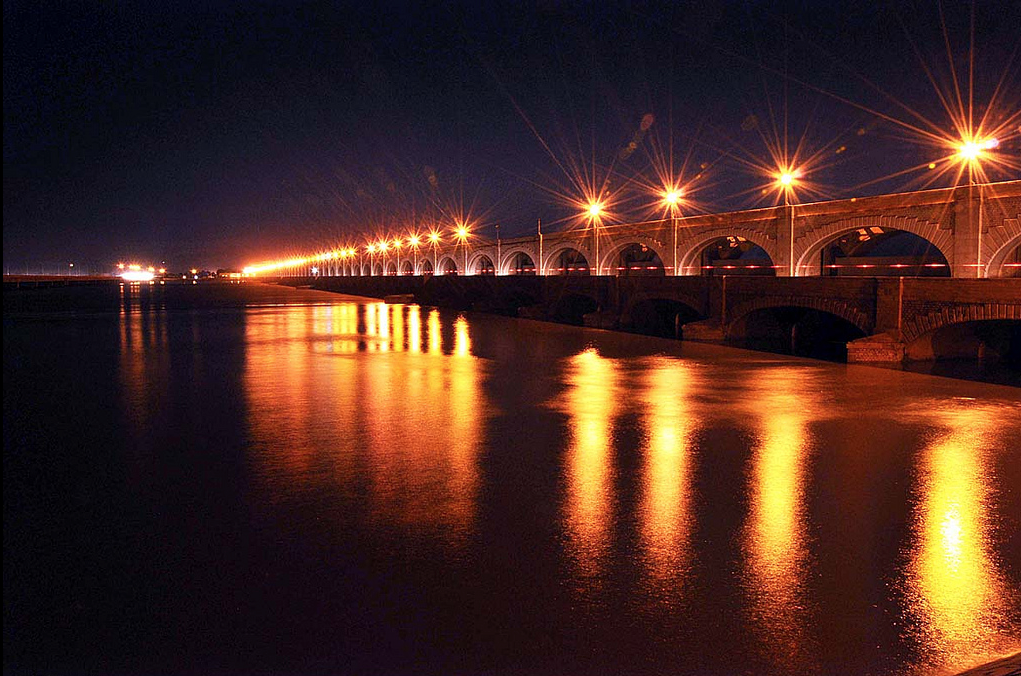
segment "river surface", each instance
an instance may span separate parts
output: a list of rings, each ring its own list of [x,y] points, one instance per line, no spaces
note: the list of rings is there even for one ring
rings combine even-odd
[[[69,307],[4,300],[4,673],[569,674],[943,674],[1021,648],[1021,389],[543,323],[250,285],[81,290]]]

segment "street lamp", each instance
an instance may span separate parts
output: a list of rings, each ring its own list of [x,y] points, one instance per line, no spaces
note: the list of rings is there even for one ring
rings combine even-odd
[[[418,235],[411,235],[408,239],[409,246],[413,249],[413,274],[418,274],[418,261],[417,263],[418,250],[420,243],[420,239]]]
[[[432,244],[434,256],[433,267],[433,273],[434,275],[438,274],[438,261],[437,254],[438,244],[440,241],[440,234],[435,230],[430,232],[429,239]]]
[[[674,246],[673,248],[674,276],[679,275],[678,249],[677,244],[678,240],[677,229],[677,215],[679,210],[679,206],[683,199],[683,190],[672,188],[668,188],[663,195],[663,203],[670,212]]]
[[[600,274],[599,242],[598,235],[598,226],[601,214],[603,210],[603,205],[598,202],[590,202],[587,208],[590,224],[593,231],[593,247],[595,260],[596,276]]]
[[[465,225],[460,224],[455,231],[455,237],[462,245],[464,249],[464,274],[469,275],[468,266],[468,248],[467,241],[471,233]]]

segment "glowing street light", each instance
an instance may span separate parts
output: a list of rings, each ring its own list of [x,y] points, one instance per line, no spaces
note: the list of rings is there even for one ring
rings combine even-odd
[[[437,274],[438,260],[437,255],[438,245],[441,238],[439,232],[434,230],[429,233],[429,240],[432,245],[434,255],[433,266],[433,275]]]
[[[597,277],[600,273],[599,245],[598,232],[598,228],[601,215],[603,211],[603,205],[598,202],[590,202],[587,207],[587,211],[589,218],[590,225],[593,230],[593,246],[595,261],[595,268]]]
[[[420,244],[420,238],[416,233],[408,237],[408,242],[413,251],[413,275],[418,273],[418,262],[417,257]]]
[[[469,229],[463,224],[460,224],[455,231],[455,238],[461,243],[464,248],[464,274],[468,276],[468,248],[467,241],[470,235]]]
[[[669,190],[664,193],[663,200],[666,205],[673,208],[680,204],[683,198],[683,191],[677,190]]]

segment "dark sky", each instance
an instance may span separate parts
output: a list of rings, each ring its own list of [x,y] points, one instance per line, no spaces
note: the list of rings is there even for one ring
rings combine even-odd
[[[14,272],[66,265],[67,261],[106,270],[118,260],[165,261],[171,268],[236,266],[285,253],[365,240],[365,235],[469,217],[483,236],[532,233],[537,217],[552,227],[569,227],[572,210],[562,197],[579,193],[572,177],[584,176],[615,193],[615,220],[653,217],[651,188],[672,153],[676,175],[684,165],[694,210],[720,211],[773,203],[755,188],[770,182],[747,164],[769,164],[766,140],[782,138],[786,127],[792,150],[801,141],[804,157],[819,153],[807,176],[812,200],[947,184],[953,179],[926,168],[875,181],[949,153],[875,112],[914,124],[954,129],[924,66],[945,92],[953,89],[944,36],[949,40],[959,83],[967,87],[971,5],[954,2],[943,6],[944,34],[937,3],[807,2],[576,3],[564,2],[455,3],[119,2],[30,3],[4,2],[4,267]],[[975,100],[980,112],[1004,77],[990,125],[1007,125],[998,154],[1017,158],[1019,145],[1021,2],[974,4]],[[991,179],[1018,178],[1012,169],[998,169]]]

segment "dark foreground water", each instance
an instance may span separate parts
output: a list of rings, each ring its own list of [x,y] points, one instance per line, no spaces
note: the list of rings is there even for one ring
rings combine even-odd
[[[28,312],[31,302],[4,303],[4,667],[12,673],[555,674],[936,674],[1021,648],[1021,389],[509,319],[372,303],[326,294],[245,286],[93,291],[74,302],[80,311]]]

